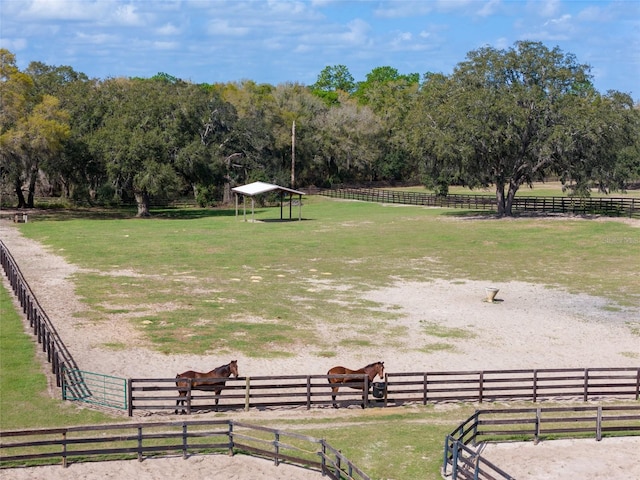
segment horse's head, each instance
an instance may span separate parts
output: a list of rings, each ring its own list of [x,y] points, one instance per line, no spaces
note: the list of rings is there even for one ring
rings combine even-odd
[[[380,379],[384,379],[384,362],[378,362],[375,364],[376,370],[376,372]]]
[[[229,363],[229,367],[231,374],[235,376],[236,377],[238,377],[238,371],[237,360],[234,360]]]

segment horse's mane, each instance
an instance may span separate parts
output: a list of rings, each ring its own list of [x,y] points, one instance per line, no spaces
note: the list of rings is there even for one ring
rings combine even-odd
[[[371,367],[373,367],[378,364],[383,364],[383,362],[377,361],[378,362],[374,362],[362,368],[366,368],[364,369]]]

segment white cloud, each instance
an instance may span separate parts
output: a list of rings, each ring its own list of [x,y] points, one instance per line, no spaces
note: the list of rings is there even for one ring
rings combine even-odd
[[[178,48],[180,43],[176,42],[160,41],[155,41],[154,43],[153,41],[153,45],[156,49],[163,50],[174,50]]]
[[[534,12],[538,15],[546,18],[551,17],[557,15],[561,8],[560,0],[531,0],[527,6],[527,10]]]
[[[23,6],[20,16],[24,17],[42,19],[71,20],[81,20],[94,18],[96,3],[92,2],[85,3],[69,0],[27,0]]]
[[[6,38],[0,38],[0,48],[3,48],[13,52],[21,51],[27,48],[28,43],[26,39],[22,38],[14,38],[10,39]]]
[[[158,28],[154,31],[160,35],[167,36],[173,36],[178,34],[182,31],[179,28],[170,23],[168,23]]]
[[[481,9],[476,12],[477,15],[481,17],[487,17],[493,15],[498,10],[501,5],[501,0],[490,0],[483,4]]]
[[[511,44],[510,40],[504,37],[497,38],[492,44],[493,47],[500,50],[508,49],[511,45]]]
[[[597,6],[589,6],[578,13],[578,19],[582,21],[591,22],[608,22],[614,20],[613,16],[611,11],[603,9]]]
[[[433,10],[433,2],[417,0],[397,0],[395,1],[388,1],[384,3],[378,8],[374,9],[374,16],[382,18],[397,18],[412,17],[418,15],[425,15]]]
[[[143,24],[142,20],[138,14],[135,7],[132,5],[122,5],[115,10],[113,17],[117,24],[123,25],[134,26],[139,26]]]
[[[544,23],[544,26],[551,26],[556,27],[563,28],[569,25],[571,21],[572,17],[570,14],[565,14],[560,17],[551,19]]]
[[[241,27],[235,26],[230,25],[229,21],[216,19],[209,22],[208,29],[208,33],[212,35],[223,36],[232,36],[237,37],[244,36],[250,32],[249,28],[245,27]]]
[[[85,43],[97,45],[101,45],[117,41],[119,37],[114,35],[104,34],[87,34],[80,32],[78,32],[75,37]]]
[[[369,43],[368,33],[371,29],[370,25],[366,22],[360,19],[356,19],[349,22],[347,26],[348,30],[340,35],[339,36],[341,40],[346,42],[350,45],[363,45]]]

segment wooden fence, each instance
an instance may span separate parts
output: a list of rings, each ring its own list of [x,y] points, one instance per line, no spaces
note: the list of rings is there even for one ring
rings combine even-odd
[[[370,382],[363,374],[361,391],[342,386],[335,396],[339,407],[355,406],[364,408],[396,406],[409,403],[471,402],[476,403],[503,401],[555,401],[565,399],[586,401],[608,399],[640,399],[640,367],[614,368],[502,370],[442,372],[385,373],[385,382]],[[297,408],[327,407],[333,405],[332,394],[328,379],[339,376],[316,375],[242,377],[225,379],[225,386],[219,397],[214,392],[191,389],[190,385],[183,388],[185,405],[176,407],[179,389],[173,379],[128,379],[128,404],[130,417],[136,411],[164,411],[183,410],[187,413],[202,411],[265,409],[274,407]]]
[[[636,400],[640,399],[640,367],[625,367],[621,368],[581,368],[559,369],[500,370],[404,373],[391,373],[387,374],[385,401],[394,403],[415,402],[428,403],[450,401],[473,402],[478,403],[511,400],[531,401],[554,400],[573,398],[585,401],[607,398],[631,398]]]
[[[353,380],[356,375],[351,375],[302,375],[241,377],[224,379],[225,385],[219,397],[213,390],[220,380],[212,380],[210,388],[206,391],[191,388],[192,379],[186,380],[187,386],[177,387],[175,378],[165,379],[128,379],[129,397],[127,401],[130,417],[135,410],[158,411],[177,410],[188,414],[193,412],[218,410],[222,411],[277,408],[304,408],[333,406],[331,395],[335,395],[337,405],[344,407],[355,405],[365,408],[375,405],[382,405],[382,390],[378,387],[382,383],[374,382],[374,393],[378,398],[371,395],[368,377],[360,374],[361,383]],[[352,385],[360,385],[359,389],[354,389],[343,386],[334,394],[328,382],[329,378],[349,378]],[[183,399],[184,404],[178,406],[176,402],[179,398]],[[181,390],[183,397],[177,397]]]
[[[477,449],[468,447],[470,444],[474,446],[483,441],[516,440],[532,440],[536,443],[543,439],[576,438],[594,438],[599,442],[604,436],[625,435],[640,435],[640,406],[586,406],[566,407],[478,410],[445,438],[443,469],[444,475],[451,469],[452,479],[485,479],[498,478],[513,479],[507,473],[481,457]]]
[[[62,387],[63,370],[77,370],[77,366],[71,354],[67,349],[48,316],[40,304],[26,281],[15,260],[4,243],[0,239],[0,262],[13,291],[28,321],[33,334],[45,353],[52,372],[55,376],[57,386]],[[91,393],[81,379],[77,379],[74,388],[74,395],[78,398],[89,397]]]
[[[371,480],[368,476],[338,450],[324,440],[286,431],[227,420],[205,420],[184,422],[163,422],[107,425],[1,432],[0,466],[4,468],[25,465],[60,463],[65,468],[74,460],[81,461],[138,459],[138,461],[160,455],[180,455],[185,459],[194,454],[234,454],[241,453],[272,460],[276,466],[283,463],[314,469],[333,480],[351,479],[356,480]]]
[[[475,210],[490,210],[497,211],[497,204],[494,196],[486,195],[471,195],[454,194],[443,196],[427,193],[367,188],[337,188],[335,189],[311,189],[309,193],[338,198],[384,203],[401,204],[453,208],[463,208]],[[640,218],[640,199],[623,197],[596,197],[592,198],[566,197],[545,197],[515,196],[512,208],[513,213],[531,212],[584,214],[631,217]]]

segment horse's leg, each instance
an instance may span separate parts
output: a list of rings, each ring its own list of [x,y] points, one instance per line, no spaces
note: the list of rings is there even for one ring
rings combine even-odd
[[[332,387],[332,398],[333,406],[334,408],[338,408],[338,406],[336,402],[336,393],[338,392],[339,388],[340,387]]]
[[[218,407],[221,390],[222,389],[216,389],[215,392],[215,406],[214,411],[217,412],[218,412]]]
[[[185,413],[184,406],[184,399],[183,392],[179,392],[179,397],[176,401],[176,409],[174,410],[174,414],[178,414],[179,413],[178,408],[178,406],[182,405],[184,407],[183,408],[180,412],[180,414],[184,414]]]

